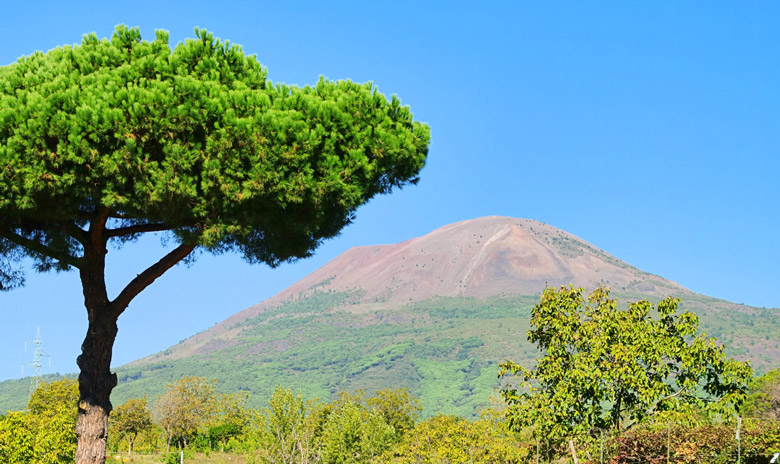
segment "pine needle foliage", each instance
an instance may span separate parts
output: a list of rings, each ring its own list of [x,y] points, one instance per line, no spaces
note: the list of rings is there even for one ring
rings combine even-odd
[[[386,98],[373,85],[320,78],[315,86],[298,87],[271,83],[256,57],[245,55],[240,47],[218,39],[205,30],[196,30],[196,37],[170,48],[167,31],[157,31],[154,41],[142,41],[139,30],[119,25],[110,40],[87,34],[80,45],[59,47],[46,53],[36,52],[0,69],[0,247],[5,259],[0,262],[0,282],[5,289],[21,283],[22,276],[13,265],[20,253],[34,259],[39,270],[63,270],[81,265],[83,244],[78,239],[96,211],[107,209],[113,240],[132,240],[144,232],[164,230],[173,232],[176,240],[194,243],[213,252],[238,250],[250,261],[276,265],[287,260],[308,256],[322,240],[334,236],[354,218],[355,209],[372,197],[416,180],[426,158],[430,129],[412,119],[410,111],[396,97]]]

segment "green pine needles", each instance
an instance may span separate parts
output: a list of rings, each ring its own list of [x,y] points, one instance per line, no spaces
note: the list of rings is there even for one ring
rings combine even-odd
[[[86,226],[94,212],[106,208],[112,228],[111,239],[131,239],[146,231],[171,230],[178,239],[216,251],[239,250],[248,260],[271,264],[306,256],[324,239],[334,236],[354,218],[354,210],[373,196],[414,181],[425,162],[429,140],[429,127],[412,120],[411,112],[394,97],[388,100],[373,85],[320,79],[313,88],[271,84],[257,58],[203,30],[171,50],[166,32],[157,30],[154,42],[142,41],[139,30],[119,25],[110,40],[85,35],[81,45],[60,47],[45,53],[38,52],[0,70],[0,204],[0,250],[20,249],[37,261],[40,269],[65,269],[80,264],[79,229]],[[21,281],[7,259],[0,262],[0,280],[6,288]]]

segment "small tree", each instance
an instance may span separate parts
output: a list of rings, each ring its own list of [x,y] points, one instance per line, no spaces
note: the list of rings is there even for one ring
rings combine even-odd
[[[166,391],[157,400],[157,413],[159,425],[165,430],[167,439],[167,448],[166,452],[170,452],[170,446],[175,436],[181,439],[182,445],[186,448],[189,438],[193,436],[214,417],[219,407],[219,396],[215,391],[216,380],[190,376],[186,376],[167,385]]]
[[[75,426],[77,417],[78,385],[75,380],[65,379],[43,384],[34,392],[29,401],[28,406],[36,430],[35,443],[35,456],[33,462],[43,464],[57,464],[73,460],[76,449],[76,443]]]
[[[216,253],[238,251],[250,262],[274,265],[311,255],[318,245],[354,220],[356,209],[376,195],[416,182],[427,157],[429,127],[414,121],[410,112],[395,96],[388,100],[372,85],[320,79],[315,86],[301,88],[270,83],[257,58],[203,30],[171,50],[166,32],[157,30],[154,42],[141,41],[140,31],[119,25],[110,40],[100,40],[93,34],[85,36],[82,43],[28,56],[0,69],[0,290],[23,284],[19,263],[30,258],[38,271],[75,269],[79,273],[89,325],[77,362],[80,369],[77,464],[104,462],[111,392],[118,380],[110,370],[118,319],[134,298],[166,271],[198,250]],[[105,282],[106,257],[113,244],[134,240],[147,233],[167,233],[174,246],[159,260],[130,280],[118,294],[110,297]]]
[[[294,394],[291,390],[277,386],[273,393],[265,410],[261,428],[261,439],[262,447],[258,450],[261,462],[288,464],[303,464],[318,461],[319,454],[315,441],[315,423],[311,414],[311,404],[304,401],[301,393]]]
[[[365,401],[367,405],[381,415],[385,422],[394,429],[397,441],[401,439],[403,435],[414,427],[415,421],[419,418],[422,408],[419,400],[411,395],[406,387],[396,389],[383,389],[376,391],[375,395],[366,399]]]
[[[218,394],[217,403],[217,409],[211,420],[205,424],[207,428],[206,433],[209,443],[209,448],[213,449],[214,445],[219,443],[223,452],[230,439],[236,438],[243,434],[250,421],[251,417],[245,406],[245,402],[249,395],[247,391],[233,394]]]
[[[616,300],[610,299],[608,290],[600,288],[593,292],[586,303],[581,288],[562,287],[558,289],[547,288],[532,313],[528,341],[537,344],[542,353],[534,368],[528,369],[508,360],[501,364],[499,376],[514,374],[523,377],[525,392],[509,385],[502,393],[510,408],[510,420],[514,428],[533,427],[536,437],[554,441],[568,437],[586,435],[596,429],[622,432],[660,411],[673,410],[687,404],[697,404],[722,413],[737,407],[743,400],[752,371],[749,364],[724,358],[723,349],[714,340],[698,333],[698,318],[690,312],[677,313],[678,299],[668,298],[654,305],[647,301],[632,302],[624,309],[619,308]]]
[[[130,398],[127,402],[117,407],[113,412],[111,421],[112,429],[116,431],[121,435],[127,437],[128,443],[128,454],[132,454],[133,444],[138,434],[152,429],[153,425],[151,414],[148,408],[146,398]]]
[[[386,422],[382,414],[378,410],[366,408],[362,403],[363,395],[361,391],[355,395],[343,394],[334,402],[330,404],[330,408],[321,430],[322,456],[322,462],[328,464],[348,464],[369,463],[391,446],[397,440],[394,428]]]

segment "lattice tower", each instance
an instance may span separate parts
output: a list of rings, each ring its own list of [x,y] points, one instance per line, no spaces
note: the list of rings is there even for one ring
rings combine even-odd
[[[51,367],[51,357],[42,350],[42,341],[40,335],[40,327],[38,327],[36,338],[25,342],[25,352],[27,352],[27,344],[29,343],[34,346],[33,361],[29,363],[24,363],[22,366],[22,375],[24,375],[24,365],[31,366],[33,370],[33,375],[30,383],[28,397],[28,402],[35,390],[39,387],[42,382],[41,376],[42,358],[49,358],[49,367]]]

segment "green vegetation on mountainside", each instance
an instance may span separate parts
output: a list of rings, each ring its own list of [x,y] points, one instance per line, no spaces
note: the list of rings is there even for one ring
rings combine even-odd
[[[218,390],[225,392],[250,391],[249,405],[255,407],[266,401],[278,384],[302,391],[307,397],[329,399],[338,391],[373,390],[384,387],[406,387],[422,400],[426,417],[443,412],[472,416],[499,386],[496,376],[498,362],[508,356],[530,359],[534,353],[530,345],[525,349],[510,341],[522,338],[528,327],[528,314],[536,297],[497,297],[485,300],[458,298],[437,299],[392,310],[354,313],[349,310],[355,295],[341,292],[316,292],[308,298],[286,303],[235,325],[238,334],[230,345],[216,351],[182,359],[168,359],[162,352],[145,364],[118,368],[119,384],[113,397],[116,402],[145,395],[152,397],[163,391],[165,383],[184,375],[215,377],[220,380]]]
[[[440,413],[473,416],[498,389],[498,363],[508,358],[528,367],[539,353],[526,339],[531,308],[538,303],[538,296],[505,295],[482,299],[460,297],[432,299],[391,309],[371,310],[359,303],[360,292],[340,292],[316,290],[304,298],[279,305],[233,326],[230,341],[208,341],[206,345],[218,348],[175,360],[181,346],[172,347],[139,363],[117,369],[119,384],[112,396],[112,402],[119,404],[132,397],[155,397],[163,392],[167,383],[187,375],[219,379],[217,390],[223,393],[249,392],[248,407],[258,407],[265,403],[278,385],[301,391],[308,398],[332,399],[337,392],[405,387],[422,402],[424,418]],[[780,333],[774,329],[780,322],[777,310],[746,307],[698,295],[685,295],[681,307],[699,314],[703,332],[727,346],[726,354],[741,359],[750,359],[757,373],[767,372],[780,358]],[[26,403],[29,384],[26,379],[0,383],[0,411],[22,409]],[[622,301],[637,301],[644,297],[640,294],[613,292]]]
[[[360,293],[316,290],[305,298],[288,302],[235,325],[238,334],[229,346],[212,352],[178,360],[169,360],[162,354],[147,364],[118,369],[120,382],[114,394],[115,401],[123,401],[132,396],[155,395],[162,391],[166,382],[184,375],[215,377],[221,380],[218,389],[223,392],[251,391],[248,405],[256,407],[266,401],[278,384],[299,389],[309,398],[331,399],[338,391],[373,390],[389,387],[405,387],[423,403],[425,418],[441,413],[473,416],[501,386],[496,377],[498,363],[508,358],[529,366],[539,353],[526,339],[531,308],[539,301],[537,296],[502,295],[484,299],[460,297],[432,299],[387,310],[368,311],[360,302]],[[746,312],[734,311],[731,303],[698,296],[683,301],[683,307],[697,312],[701,318],[703,331],[727,345],[727,354],[741,358],[751,357],[757,372],[766,371],[780,346],[780,336],[771,328],[779,316],[769,310],[745,308]],[[639,301],[643,295],[615,292],[624,301]],[[761,344],[763,352],[750,352],[751,347]]]

